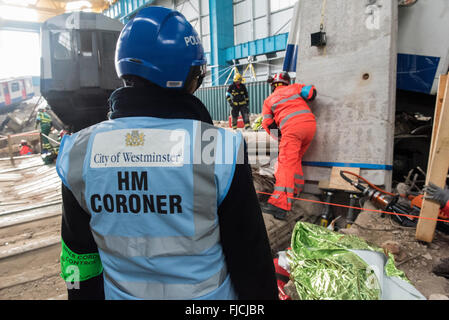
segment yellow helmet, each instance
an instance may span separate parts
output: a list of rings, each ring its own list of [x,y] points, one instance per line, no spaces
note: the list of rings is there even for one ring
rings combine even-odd
[[[236,73],[233,80],[234,82],[238,81],[242,82],[242,78],[241,74],[237,73]]]

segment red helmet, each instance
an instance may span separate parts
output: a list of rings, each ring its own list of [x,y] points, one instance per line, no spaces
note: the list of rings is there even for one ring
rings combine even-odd
[[[270,83],[273,89],[278,86],[281,85],[290,85],[291,81],[291,79],[288,73],[283,71],[274,75],[274,77],[271,77],[271,75],[268,79],[268,83]]]

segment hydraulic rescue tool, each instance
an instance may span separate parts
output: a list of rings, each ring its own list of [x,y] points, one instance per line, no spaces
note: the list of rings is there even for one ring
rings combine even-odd
[[[399,196],[381,189],[371,183],[362,177],[351,172],[347,171],[341,171],[340,175],[343,179],[362,192],[362,197],[364,197],[371,201],[376,207],[384,211],[406,215],[411,215],[415,216],[419,215],[419,211],[413,208],[409,208],[399,203],[398,202]],[[414,226],[416,223],[413,218],[395,215],[401,224],[408,226]],[[359,180],[354,180],[347,177],[346,174],[351,174],[357,177]],[[368,185],[363,185],[360,180],[364,181]]]
[[[340,176],[346,181],[356,188],[361,191],[363,197],[369,200],[378,208],[384,211],[391,212],[393,213],[393,217],[402,225],[408,227],[415,227],[420,214],[421,206],[419,201],[413,201],[415,197],[410,198],[404,195],[394,194],[381,189],[371,183],[362,177],[354,173],[347,171],[341,171]],[[449,219],[448,222],[437,221],[437,229],[446,233],[449,233]],[[409,206],[399,203],[400,196],[408,200],[412,200]],[[349,174],[357,177],[357,181],[350,178],[346,175]],[[362,180],[366,185],[362,184]],[[441,216],[438,218],[446,218]]]

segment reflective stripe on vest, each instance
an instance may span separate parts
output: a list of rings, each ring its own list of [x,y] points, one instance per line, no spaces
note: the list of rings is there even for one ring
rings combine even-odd
[[[182,284],[174,284],[151,282],[131,282],[117,281],[111,278],[107,272],[104,272],[104,278],[116,287],[138,298],[153,299],[161,299],[161,297],[170,297],[170,299],[187,299],[193,295],[199,297],[206,295],[211,292],[218,289],[219,285],[223,283],[228,275],[225,265],[221,270],[209,278],[199,283],[193,284],[188,283]]]
[[[45,113],[39,113],[37,118],[39,118],[37,119],[43,123],[50,123],[52,121],[50,115],[49,115]]]
[[[285,98],[276,103],[272,105],[271,110],[273,114],[274,114],[276,107],[281,104],[286,102],[300,98],[301,98],[301,95],[299,94],[295,94],[295,95]]]
[[[168,120],[134,117],[107,121],[78,132],[63,141],[57,164],[57,172],[85,210],[91,214],[91,230],[99,250],[104,269],[105,281],[105,295],[107,299],[143,298],[148,299],[187,299],[210,295],[216,299],[231,299],[236,298],[230,281],[224,282],[227,276],[226,266],[220,242],[217,209],[230,187],[236,162],[243,159],[243,140],[241,135],[196,121],[175,119]],[[127,139],[131,139],[131,131],[139,146],[139,133],[142,145],[148,141],[148,152],[154,150],[156,130],[169,133],[183,130],[188,133],[184,141],[184,157],[188,152],[190,162],[174,166],[149,165],[117,166],[101,167],[91,162],[96,159],[98,150],[106,150],[101,156],[108,159],[119,150],[129,152],[136,150],[125,144],[124,132],[130,132]],[[182,199],[182,212],[149,212],[120,212],[118,199],[112,212],[105,209],[106,203],[99,200],[107,194],[111,200],[121,196],[131,204],[131,195],[136,197],[152,194],[161,194],[168,198],[171,191]],[[125,171],[131,176],[131,172],[146,172],[148,188],[122,190],[120,179],[117,186],[117,177]],[[119,134],[124,140],[108,141],[109,147],[102,149],[97,146],[105,145],[102,137],[112,137]],[[195,159],[214,149],[212,163]],[[218,159],[225,158],[226,152],[232,152],[231,162],[220,163]],[[190,267],[202,272],[188,272]],[[189,268],[183,266],[182,261],[189,264]],[[92,201],[93,195],[98,196]]]
[[[291,118],[298,115],[303,114],[311,113],[311,111],[309,110],[304,109],[304,110],[297,111],[292,113],[288,115],[283,118],[280,124],[279,129],[282,129],[283,125]]]
[[[294,191],[294,189],[293,188],[283,187],[275,186],[274,189],[276,191],[284,192],[288,192],[293,193]]]
[[[70,153],[68,154],[68,158],[70,162],[70,170],[68,170],[66,178],[68,185],[69,189],[70,189],[82,208],[88,213],[90,212],[86,203],[85,194],[84,195],[85,187],[85,181],[81,178],[83,174],[84,161],[88,143],[91,135],[95,128],[95,126],[85,128],[85,131],[81,134],[76,135],[76,140],[74,141],[73,148],[70,149]],[[61,147],[63,146],[61,143]]]

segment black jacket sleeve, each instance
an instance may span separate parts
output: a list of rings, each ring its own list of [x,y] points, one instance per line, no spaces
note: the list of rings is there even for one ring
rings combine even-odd
[[[235,289],[240,300],[278,300],[278,292],[273,259],[265,226],[257,195],[255,191],[251,170],[247,160],[247,154],[245,149],[245,163],[236,165],[235,173],[228,193],[218,209],[221,241],[229,273]]]
[[[233,101],[232,90],[232,85],[230,85],[227,90],[226,95],[226,99],[228,102],[228,103],[232,105]]]
[[[91,232],[90,227],[90,215],[83,210],[69,189],[62,184],[62,191],[63,209],[61,229],[61,237],[68,248],[76,254],[82,254],[97,253],[98,249]],[[103,274],[97,276],[68,286],[68,300],[104,300],[104,293]]]
[[[249,95],[246,87],[243,83],[242,85],[244,89],[245,94],[245,98],[249,103]]]

